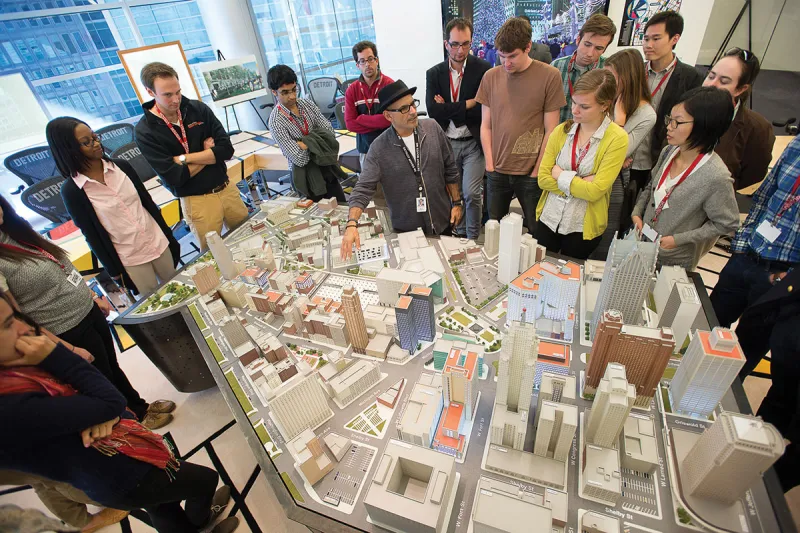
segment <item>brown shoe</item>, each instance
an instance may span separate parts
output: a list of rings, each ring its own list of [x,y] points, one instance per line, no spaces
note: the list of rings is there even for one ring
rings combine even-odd
[[[233,533],[237,528],[239,524],[239,518],[235,516],[229,516],[221,521],[217,524],[213,528],[211,533]]]
[[[159,429],[167,425],[173,421],[173,415],[166,413],[158,413],[148,412],[145,416],[141,423],[147,428],[151,430]]]
[[[119,522],[129,515],[129,511],[118,510],[111,508],[105,508],[93,515],[90,523],[81,530],[81,533],[92,533],[108,526],[110,526]]]
[[[162,414],[172,413],[176,408],[175,402],[167,400],[157,400],[157,401],[150,403],[147,412],[150,413],[164,413]]]

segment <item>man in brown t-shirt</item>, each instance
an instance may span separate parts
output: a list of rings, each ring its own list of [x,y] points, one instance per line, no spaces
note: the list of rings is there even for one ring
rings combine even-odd
[[[489,70],[484,76],[475,100],[482,105],[481,142],[485,156],[488,179],[488,196],[489,218],[499,220],[508,213],[512,198],[516,193],[523,210],[525,224],[531,234],[534,230],[536,208],[541,192],[537,179],[539,166],[548,138],[559,122],[559,109],[566,104],[559,72],[555,67],[531,59],[528,55],[531,45],[532,30],[528,22],[520,18],[511,18],[505,22],[497,34],[495,42],[502,65]]]

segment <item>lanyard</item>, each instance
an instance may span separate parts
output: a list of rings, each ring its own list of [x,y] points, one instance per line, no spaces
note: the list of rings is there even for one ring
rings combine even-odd
[[[164,121],[168,128],[176,138],[182,146],[186,154],[189,154],[189,149],[188,140],[184,126],[180,110],[178,110],[178,125],[182,134],[179,136],[172,125],[158,107],[158,105],[154,105],[155,114],[160,117]]]
[[[574,88],[573,90],[572,72],[573,68],[576,58],[577,52],[574,52],[568,64],[567,71],[567,78],[569,90],[570,98],[573,96]],[[599,60],[588,68],[586,72],[593,70],[598,65]]]
[[[421,179],[420,152],[420,145],[419,141],[418,130],[415,128],[413,135],[414,135],[415,153],[416,157],[412,159],[412,156],[405,143],[396,131],[395,132],[401,144],[401,147],[412,170],[417,181],[420,197],[423,193],[423,185]]]
[[[577,172],[579,166],[582,162],[585,157],[588,153],[591,141],[591,136],[590,138],[581,152],[582,152],[580,156],[577,155],[577,148],[578,140],[580,129],[580,124],[578,124],[574,137],[572,151],[572,157],[571,161],[572,165],[572,171]]]
[[[303,135],[309,135],[309,127],[308,122],[298,103],[298,111],[300,112],[300,116],[303,120],[303,126],[300,126],[299,122],[295,120],[291,113],[287,113],[281,105],[278,109],[287,117],[289,121],[296,125]]]
[[[692,173],[705,155],[701,153],[695,159],[687,169],[683,172],[675,185],[668,190],[655,210],[653,219],[653,223],[657,222],[657,220],[673,191]],[[668,176],[674,161],[678,154],[677,150],[675,156],[670,161],[662,175],[657,185],[657,189],[662,187]]]
[[[800,202],[800,195],[796,195],[797,190],[800,186],[800,175],[796,179],[788,198],[784,201],[775,218],[775,224],[783,215],[783,214],[795,204]]]
[[[14,251],[40,257],[54,262],[63,270],[65,267],[57,258],[45,250],[37,246],[27,243],[21,242],[26,246],[33,249],[24,248],[9,244],[4,243],[0,243],[0,247]]]
[[[382,75],[379,75],[378,79],[373,83],[373,87],[367,87],[368,92],[365,93],[364,88],[365,83],[362,80],[360,83],[360,88],[361,94],[364,100],[365,105],[368,110],[368,114],[372,115],[372,110],[374,103],[374,99],[376,98],[379,91],[382,79]]]
[[[451,96],[451,102],[456,103],[458,100],[459,94],[462,81],[463,71],[461,73],[457,73],[458,82],[458,86],[456,88],[453,81],[452,71],[449,76]]]
[[[672,65],[670,66],[665,74],[656,87],[651,93],[651,98],[655,97],[655,96],[670,77],[678,61],[673,61]],[[650,69],[650,65],[648,62],[648,70]]]

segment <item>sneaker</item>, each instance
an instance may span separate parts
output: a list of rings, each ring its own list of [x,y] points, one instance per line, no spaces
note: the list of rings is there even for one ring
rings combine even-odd
[[[211,533],[233,533],[237,528],[239,524],[239,518],[235,516],[231,516],[224,519],[211,530]]]
[[[173,421],[173,414],[161,413],[147,412],[147,413],[141,423],[147,428],[151,430],[159,429],[167,425]]]
[[[129,511],[120,510],[111,508],[105,508],[93,515],[91,520],[88,525],[81,529],[81,533],[92,533],[106,527],[110,526],[119,522],[129,515]]]
[[[167,400],[157,400],[157,401],[150,403],[147,412],[150,413],[165,414],[172,413],[176,408],[175,402]]]
[[[212,524],[220,517],[227,507],[231,499],[231,489],[227,486],[221,486],[215,493],[212,500],[211,513],[208,524]]]

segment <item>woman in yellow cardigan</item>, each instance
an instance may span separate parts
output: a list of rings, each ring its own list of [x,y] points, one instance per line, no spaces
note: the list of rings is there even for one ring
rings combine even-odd
[[[537,207],[537,221],[536,238],[548,251],[585,260],[599,244],[608,222],[608,211],[610,192],[625,160],[628,142],[628,134],[609,118],[616,95],[616,83],[612,73],[603,69],[597,69],[584,74],[574,85],[572,99],[573,120],[569,120],[558,126],[550,136],[540,167],[538,182],[543,192]]]

